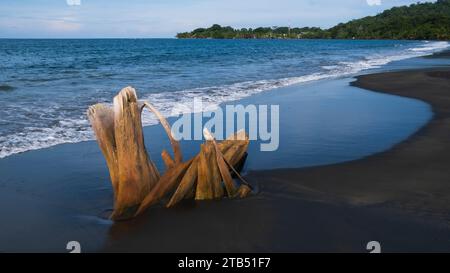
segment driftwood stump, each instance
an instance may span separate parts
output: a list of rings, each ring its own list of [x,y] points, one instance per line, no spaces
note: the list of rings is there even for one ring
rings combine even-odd
[[[204,131],[206,142],[201,145],[200,153],[190,160],[183,162],[180,146],[173,136],[170,125],[157,109],[147,102],[139,102],[135,90],[130,87],[126,87],[114,98],[113,107],[98,104],[90,107],[88,111],[88,116],[97,138],[98,143],[107,163],[114,193],[114,210],[110,219],[117,220],[126,219],[140,214],[152,205],[160,201],[169,194],[170,197],[166,207],[172,207],[184,199],[194,198],[198,200],[220,199],[225,196],[244,198],[251,192],[251,187],[236,171],[235,166],[245,158],[249,142],[248,137],[243,130],[231,136],[224,141],[217,143],[209,131]],[[161,156],[167,168],[166,172],[161,176],[148,155],[144,142],[142,129],[141,114],[145,107],[155,114],[160,121],[168,136],[173,150],[174,158],[166,151],[162,151]],[[242,181],[238,184],[232,179],[231,171]]]
[[[113,108],[98,104],[89,108],[88,115],[99,144],[107,163],[109,170],[114,192],[114,211],[111,217],[113,219],[118,219],[134,213],[134,211],[140,204],[143,199],[158,182],[160,177],[156,167],[147,154],[143,138],[141,118],[142,106],[138,103],[135,90],[131,87],[127,87],[120,92],[114,99]]]

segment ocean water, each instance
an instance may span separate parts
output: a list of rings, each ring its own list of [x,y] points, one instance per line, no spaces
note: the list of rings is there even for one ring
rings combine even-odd
[[[46,40],[6,40],[0,40],[0,158],[25,151],[43,148],[63,143],[72,143],[93,139],[93,135],[86,117],[87,106],[100,102],[110,103],[113,97],[121,88],[130,85],[137,89],[139,97],[150,101],[165,114],[169,116],[175,103],[191,103],[194,96],[201,96],[209,109],[222,103],[245,98],[263,91],[304,82],[354,75],[366,70],[377,68],[392,61],[425,55],[447,48],[450,44],[446,42],[401,41],[351,41],[329,40],[186,40],[164,39]],[[144,115],[144,125],[156,124],[156,120],[151,115]]]

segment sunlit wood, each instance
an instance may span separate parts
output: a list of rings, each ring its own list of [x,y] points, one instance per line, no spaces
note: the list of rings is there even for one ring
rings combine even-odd
[[[127,86],[114,99],[113,107],[100,104],[89,107],[88,116],[109,170],[114,194],[114,210],[110,219],[117,220],[127,219],[141,214],[154,204],[169,199],[165,207],[171,207],[186,199],[206,200],[238,197],[242,198],[251,193],[251,187],[238,172],[234,167],[239,163],[244,160],[249,143],[248,137],[244,131],[239,131],[220,143],[216,142],[215,138],[208,130],[204,130],[205,142],[201,145],[199,154],[184,163],[179,142],[173,137],[170,125],[164,116],[149,102],[139,102],[135,90]],[[166,166],[166,172],[161,176],[148,155],[144,142],[141,118],[143,108],[149,109],[159,120],[166,132],[173,150],[174,158],[165,150],[160,154]],[[239,181],[234,181],[231,174],[235,174]]]

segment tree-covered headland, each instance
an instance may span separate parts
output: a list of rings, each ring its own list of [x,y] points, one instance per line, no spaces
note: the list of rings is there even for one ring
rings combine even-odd
[[[322,29],[318,27],[269,27],[247,28],[235,29],[229,26],[224,27],[216,24],[208,28],[200,28],[196,29],[191,32],[178,33],[176,38],[204,38],[227,39],[315,39],[319,38],[324,39],[403,39],[420,40],[424,39],[429,40],[450,40],[450,0],[439,0],[433,3],[418,3],[407,6],[395,7],[385,11],[375,16],[368,16],[363,18],[350,21],[346,23],[341,23],[328,29]]]

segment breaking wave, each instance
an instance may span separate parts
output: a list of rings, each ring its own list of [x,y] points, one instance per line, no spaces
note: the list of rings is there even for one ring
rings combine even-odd
[[[277,79],[239,82],[232,84],[188,89],[174,92],[152,93],[143,98],[152,102],[164,115],[168,116],[172,115],[174,104],[187,105],[191,104],[194,97],[201,96],[207,110],[213,109],[222,103],[238,100],[264,91],[296,84],[326,79],[353,75],[367,69],[378,68],[390,62],[429,54],[449,47],[449,42],[425,42],[419,46],[395,52],[374,54],[358,60],[336,62],[338,63],[322,66],[320,72],[300,76]],[[0,159],[13,154],[44,148],[64,143],[74,143],[93,139],[93,135],[88,122],[84,114],[73,118],[62,117],[50,127],[38,127],[30,126],[24,127],[21,131],[0,136]],[[156,124],[156,120],[151,114],[144,112],[143,121],[145,126]],[[7,88],[0,85],[0,90]],[[0,126],[2,121],[0,118]]]

